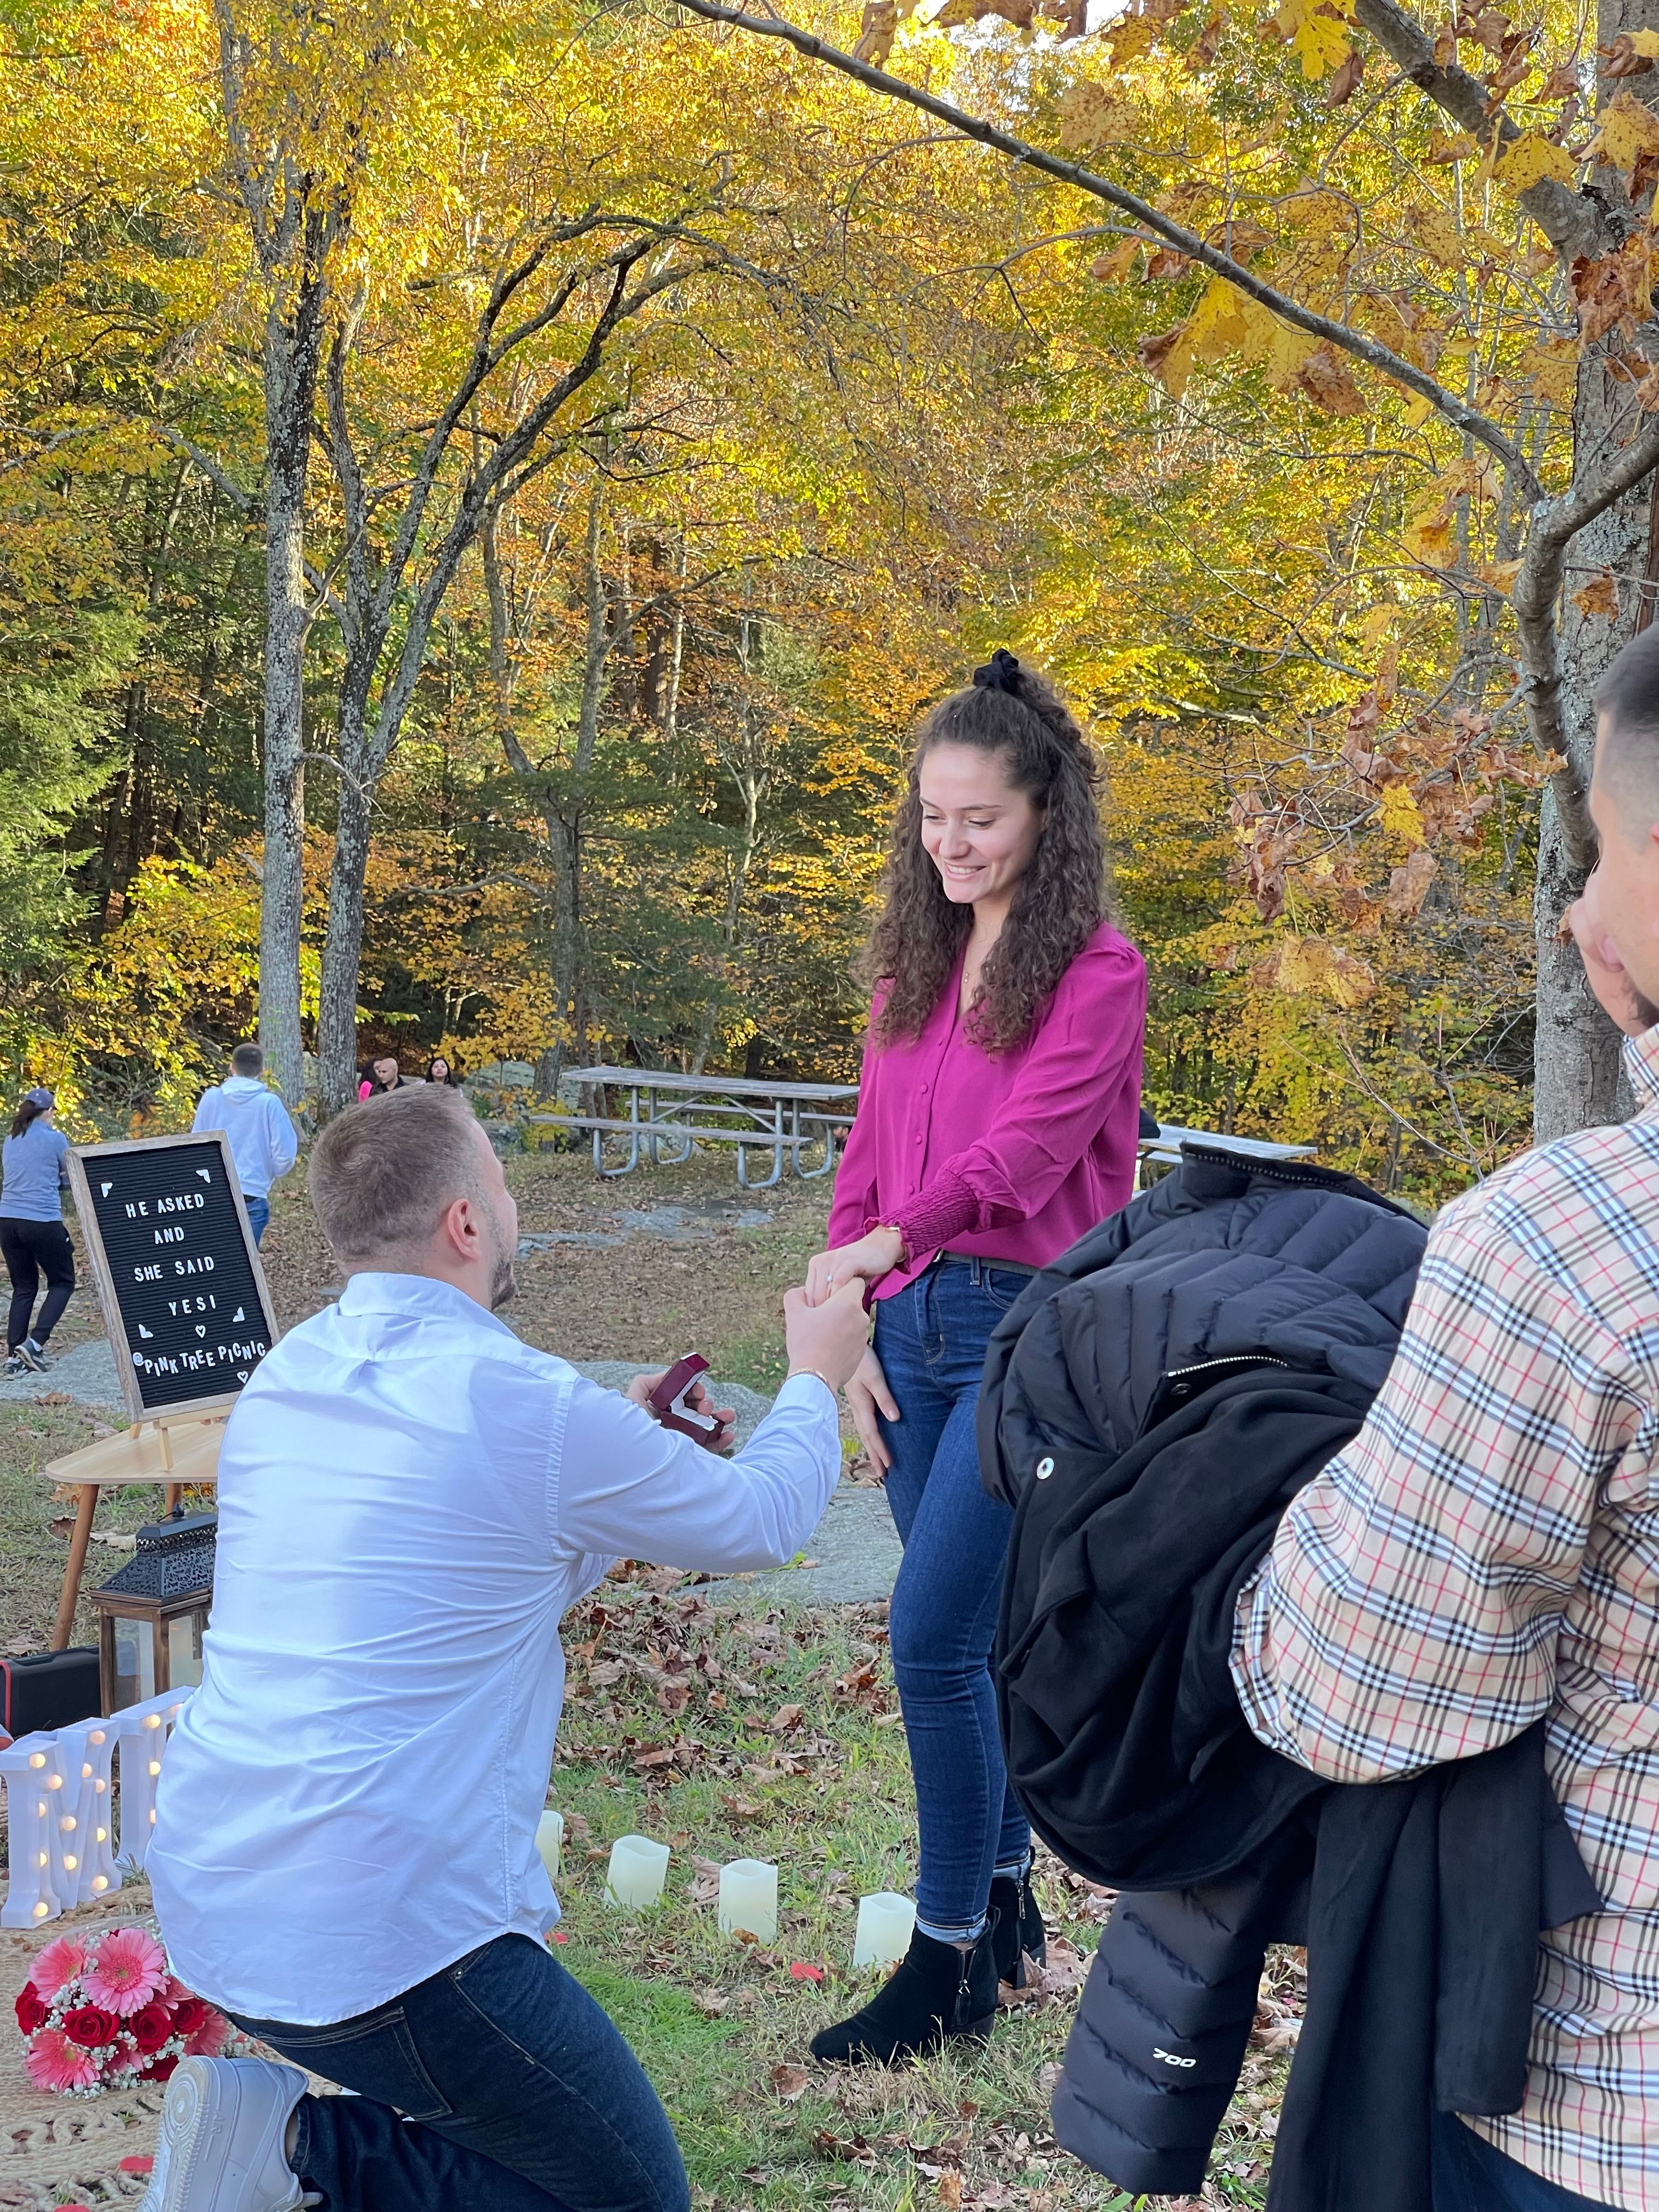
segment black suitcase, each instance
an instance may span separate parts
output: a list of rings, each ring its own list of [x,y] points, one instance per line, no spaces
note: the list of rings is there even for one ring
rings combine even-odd
[[[39,1731],[47,1732],[100,1714],[99,1653],[94,1645],[20,1657],[0,1658],[0,1729],[14,1739]]]

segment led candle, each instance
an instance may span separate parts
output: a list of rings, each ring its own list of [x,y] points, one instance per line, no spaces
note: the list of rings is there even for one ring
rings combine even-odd
[[[860,1898],[851,1964],[854,1967],[891,1964],[902,1959],[908,1950],[916,1915],[914,1900],[894,1893],[878,1893]]]
[[[752,1859],[741,1859],[724,1864],[720,1874],[717,1918],[720,1932],[731,1935],[746,1931],[763,1944],[771,1944],[777,1933],[777,1869],[775,1864]]]
[[[110,1719],[91,1719],[58,1730],[57,1741],[65,1771],[65,1790],[75,1794],[76,1876],[72,1885],[66,1868],[64,1886],[69,1901],[83,1904],[116,1893],[122,1887],[122,1877],[115,1859],[112,1766],[117,1740],[116,1724]]]
[[[52,1796],[44,1786],[46,1775],[52,1770],[53,1740],[49,1734],[24,1735],[0,1752],[0,1778],[5,1782],[9,1838],[9,1880],[0,1925],[27,1928],[56,1917],[75,1893],[65,1896],[54,1886],[55,1838]]]
[[[619,1837],[612,1845],[606,1881],[606,1902],[623,1908],[639,1909],[653,1904],[661,1896],[670,1856],[669,1847],[635,1834]]]
[[[121,1860],[138,1871],[145,1863],[155,1822],[155,1791],[168,1732],[192,1692],[186,1689],[160,1693],[155,1698],[120,1710],[113,1718],[118,1735],[120,1759],[121,1817],[118,1850]]]
[[[563,1830],[563,1817],[558,1811],[550,1809],[544,1812],[538,1822],[536,1832],[536,1847],[550,1880],[557,1881],[559,1873]]]

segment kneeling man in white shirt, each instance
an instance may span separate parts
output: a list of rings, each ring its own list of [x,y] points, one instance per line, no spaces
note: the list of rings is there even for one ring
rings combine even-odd
[[[517,1209],[483,1130],[455,1091],[410,1087],[343,1113],[317,1140],[309,1172],[313,1206],[348,1284],[340,1300],[287,1334],[257,1369],[230,1418],[220,1462],[218,1561],[204,1677],[168,1747],[148,1871],[174,1972],[293,2063],[185,2058],[169,2081],[160,2152],[141,2212],[686,2212],[688,2185],[667,2117],[617,2027],[546,1948],[559,1908],[535,1846],[562,1699],[562,1614],[623,1554],[718,1573],[781,1565],[805,1542],[835,1488],[841,1461],[836,1397],[862,1356],[866,1329],[859,1284],[815,1310],[794,1290],[783,1301],[791,1375],[747,1447],[729,1461],[659,1425],[641,1403],[653,1377],[620,1396],[520,1341],[494,1313],[512,1292]],[[299,2065],[357,2094],[313,2099]]]

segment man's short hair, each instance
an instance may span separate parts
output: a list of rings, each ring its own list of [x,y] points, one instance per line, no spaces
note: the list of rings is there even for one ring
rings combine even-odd
[[[1615,657],[1595,690],[1594,704],[1599,719],[1604,718],[1605,738],[1601,746],[1601,774],[1625,821],[1640,812],[1640,835],[1659,817],[1659,625],[1651,626],[1632,639]]]
[[[253,1042],[240,1042],[234,1047],[230,1056],[233,1073],[236,1075],[249,1078],[259,1076],[264,1070],[264,1055],[259,1045]]]
[[[307,1179],[313,1206],[331,1250],[342,1261],[362,1260],[378,1252],[421,1243],[432,1234],[444,1209],[459,1197],[477,1197],[481,1191],[477,1121],[460,1093],[436,1086],[410,1086],[350,1106],[326,1126],[313,1148]]]

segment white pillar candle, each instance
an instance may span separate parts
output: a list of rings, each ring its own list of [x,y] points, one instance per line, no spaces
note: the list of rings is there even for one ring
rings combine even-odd
[[[916,1918],[914,1900],[894,1893],[878,1893],[860,1898],[851,1963],[854,1967],[890,1964],[902,1959],[908,1949]]]
[[[122,1877],[115,1859],[112,1768],[118,1733],[113,1720],[94,1719],[78,1723],[58,1731],[57,1739],[64,1764],[66,1790],[76,1795],[77,1879],[73,1892],[74,1902],[83,1904],[115,1894],[122,1887]]]
[[[62,1790],[48,1792],[44,1780],[53,1769],[53,1741],[49,1734],[25,1735],[0,1752],[0,1778],[5,1782],[9,1839],[9,1880],[0,1925],[28,1928],[56,1917],[75,1896],[71,1888],[66,1897],[53,1883],[58,1855],[56,1850],[55,1802]]]
[[[538,1822],[536,1832],[536,1847],[550,1880],[556,1881],[559,1875],[563,1829],[563,1817],[558,1811],[550,1809],[544,1812]]]
[[[750,1859],[741,1859],[724,1864],[720,1874],[717,1923],[720,1933],[732,1935],[745,1931],[766,1946],[775,1942],[777,1930],[777,1867],[773,1863]]]
[[[669,1846],[637,1835],[623,1835],[613,1843],[607,1875],[606,1902],[619,1907],[638,1909],[655,1903],[662,1893],[670,1856]]]

